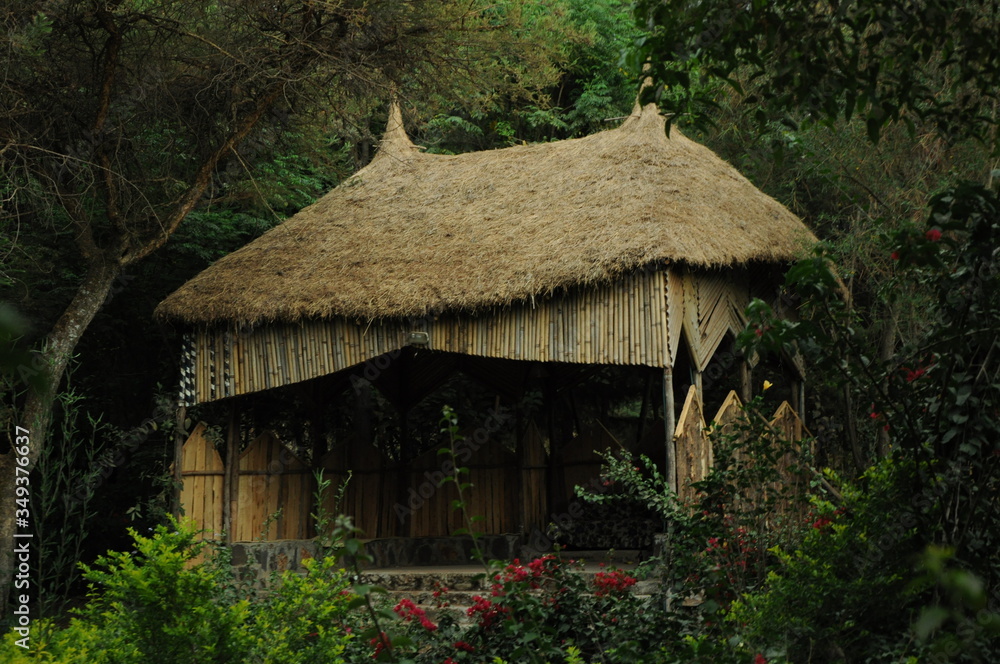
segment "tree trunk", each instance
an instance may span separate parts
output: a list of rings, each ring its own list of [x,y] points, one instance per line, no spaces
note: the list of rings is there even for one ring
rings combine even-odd
[[[54,401],[69,361],[81,337],[105,301],[122,267],[115,259],[101,255],[92,260],[87,274],[70,303],[46,338],[40,354],[47,373],[40,382],[29,391],[18,425],[29,430],[28,469],[33,468],[46,439],[52,419]],[[6,617],[14,565],[14,555],[16,466],[15,455],[13,450],[0,456],[0,616]],[[30,542],[31,559],[37,561],[38,543]],[[32,583],[28,593],[34,603],[37,599],[38,588]]]

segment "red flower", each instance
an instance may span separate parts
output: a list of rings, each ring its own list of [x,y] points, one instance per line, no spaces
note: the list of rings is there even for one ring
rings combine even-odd
[[[829,517],[822,516],[815,521],[811,526],[815,529],[821,530],[832,523],[832,521]]]
[[[463,650],[467,652],[472,653],[475,651],[474,647],[468,643],[464,641],[456,641],[453,645],[456,649]]]
[[[755,656],[753,664],[768,664],[768,663],[767,659],[761,654],[759,653]]]
[[[940,230],[936,229],[929,229],[925,234],[926,239],[932,242],[938,242],[942,235]]]
[[[906,371],[906,376],[905,378],[907,382],[912,382],[920,377],[926,373],[926,369],[922,367],[914,370],[903,366],[903,370]]]
[[[384,649],[388,648],[390,644],[388,637],[385,632],[381,632],[379,636],[371,639],[369,643],[375,646],[375,650],[372,656],[373,659],[377,659]]]
[[[509,610],[507,607],[496,605],[490,600],[477,595],[473,597],[474,605],[467,610],[467,615],[471,617],[478,616],[479,627],[488,628],[492,625],[503,615],[507,614]]]
[[[893,251],[891,254],[891,259],[894,260],[899,260],[900,256],[898,251]]]
[[[394,608],[394,612],[398,614],[404,621],[408,622],[415,618],[427,631],[434,631],[438,629],[438,626],[428,619],[424,610],[416,606],[411,599],[405,598],[398,603]]]
[[[607,572],[600,571],[595,574],[593,581],[595,588],[595,596],[600,596],[607,595],[612,592],[624,592],[630,587],[636,583],[636,579],[619,570]]]

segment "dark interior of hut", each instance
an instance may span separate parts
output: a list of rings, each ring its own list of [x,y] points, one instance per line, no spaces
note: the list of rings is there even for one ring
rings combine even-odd
[[[555,540],[574,548],[645,548],[662,525],[650,511],[626,500],[594,504],[579,500],[575,490],[579,485],[614,495],[601,476],[601,452],[608,450],[648,456],[660,469],[666,466],[663,371],[652,367],[530,362],[447,353],[410,346],[335,374],[239,398],[240,428],[243,445],[270,430],[304,462],[343,480],[353,473],[347,489],[348,506],[343,508],[370,537],[449,536],[460,521],[448,515],[429,520],[427,511],[448,511],[448,501],[420,497],[417,492],[431,493],[424,478],[437,477],[441,461],[437,451],[452,444],[452,435],[442,429],[442,410],[450,407],[458,421],[458,435],[470,441],[466,461],[478,479],[470,509],[489,512],[484,532],[500,533],[546,529]],[[731,389],[738,388],[743,359],[736,350],[734,337],[728,334],[701,377],[706,419],[710,419]],[[753,391],[759,393],[764,379],[773,385],[764,398],[776,403],[796,395],[786,359],[763,356],[753,371]],[[699,379],[683,341],[673,373],[675,422],[691,385]],[[207,412],[226,404],[209,405],[202,417],[212,422],[227,419],[221,409],[216,418]],[[426,504],[419,521],[410,519],[414,504]]]
[[[576,522],[593,524],[589,530],[600,530],[602,523],[650,519],[648,512],[628,505],[591,505],[578,500],[574,486],[601,486],[601,459],[596,453],[609,449],[647,455],[662,468],[665,458],[661,370],[645,367],[528,362],[468,356],[409,347],[396,354],[380,356],[348,370],[284,388],[259,393],[240,399],[241,438],[245,444],[264,431],[274,431],[302,460],[316,467],[345,448],[369,448],[381,458],[379,469],[395,469],[420,465],[419,460],[450,444],[448,434],[442,431],[442,409],[448,405],[457,416],[461,435],[509,453],[511,461],[524,467],[524,440],[535,437],[544,448],[543,515],[567,514],[571,506]],[[588,535],[572,535],[564,519],[562,536],[576,539],[567,543],[587,548]],[[221,410],[218,419],[205,412],[205,419],[225,421]]]

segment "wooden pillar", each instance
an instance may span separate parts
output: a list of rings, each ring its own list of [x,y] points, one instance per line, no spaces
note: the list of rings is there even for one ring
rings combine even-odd
[[[739,363],[740,399],[746,404],[753,398],[752,389],[752,369],[745,358],[741,358]]]
[[[805,389],[805,381],[800,379],[798,386],[798,405],[799,407],[798,414],[803,426],[805,426],[806,420]]]
[[[185,425],[186,417],[186,406],[178,406],[175,417],[173,463],[173,481],[174,485],[172,495],[172,513],[178,520],[181,516],[181,495],[183,483],[182,469],[183,447],[188,435]]]
[[[668,487],[673,492],[677,492],[676,451],[674,440],[674,434],[676,425],[672,367],[666,367],[663,371],[663,394],[666,455],[666,467],[665,471],[667,479]]]
[[[235,532],[238,516],[237,512],[239,495],[239,474],[240,434],[239,427],[240,415],[238,405],[238,401],[234,399],[231,408],[226,438],[226,452],[223,497],[223,525],[225,532],[226,543],[232,543],[235,539]]]
[[[692,382],[695,387],[699,403],[704,404],[703,384],[702,373],[700,370],[693,370]]]

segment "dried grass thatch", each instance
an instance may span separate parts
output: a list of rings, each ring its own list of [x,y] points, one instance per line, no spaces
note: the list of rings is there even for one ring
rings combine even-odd
[[[618,128],[583,138],[451,156],[420,153],[406,136],[398,109],[394,109],[378,155],[372,163],[328,194],[255,241],[215,263],[164,300],[157,309],[157,316],[189,323],[291,321],[317,317],[344,316],[361,319],[419,315],[448,310],[476,310],[517,301],[569,286],[608,281],[625,272],[652,264],[677,261],[696,266],[722,266],[758,261],[788,261],[816,239],[796,216],[756,188],[727,163],[674,128],[668,138],[655,105],[635,112]]]

